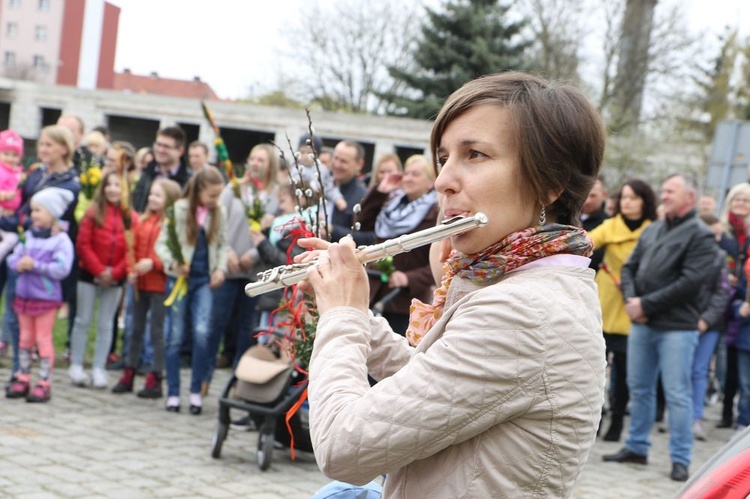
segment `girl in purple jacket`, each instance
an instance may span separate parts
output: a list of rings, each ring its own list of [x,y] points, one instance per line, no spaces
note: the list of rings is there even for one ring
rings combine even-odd
[[[73,245],[67,233],[56,229],[57,222],[74,198],[73,194],[68,190],[55,187],[41,189],[33,196],[30,202],[32,226],[21,238],[21,242],[8,259],[8,265],[17,271],[16,296],[13,306],[18,315],[20,327],[19,355],[20,371],[6,393],[7,398],[26,398],[27,402],[47,402],[51,395],[51,380],[54,361],[53,328],[57,311],[62,302],[61,281],[70,273],[74,254]],[[31,351],[36,343],[40,356],[40,371],[38,383],[30,390]]]

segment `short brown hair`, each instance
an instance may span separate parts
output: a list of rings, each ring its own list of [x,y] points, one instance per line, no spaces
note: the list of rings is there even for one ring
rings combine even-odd
[[[168,137],[174,139],[176,148],[184,147],[186,140],[187,140],[186,135],[182,128],[175,126],[170,126],[159,129],[157,133],[157,137],[162,136]]]
[[[437,116],[431,135],[431,150],[435,156],[445,129],[455,119],[472,108],[483,105],[501,105],[508,111],[514,141],[518,146],[521,176],[524,186],[539,205],[546,207],[547,215],[559,223],[577,224],[580,210],[598,174],[604,154],[605,134],[600,116],[588,99],[575,87],[516,72],[507,72],[485,76],[468,82],[450,96]],[[559,198],[547,207],[549,192],[560,193]]]

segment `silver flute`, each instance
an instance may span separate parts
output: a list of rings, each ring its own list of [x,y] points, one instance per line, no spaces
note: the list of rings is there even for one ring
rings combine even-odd
[[[438,225],[412,234],[403,235],[374,245],[359,247],[356,251],[358,260],[363,264],[379,261],[391,256],[409,251],[416,248],[483,226],[488,223],[488,217],[483,213],[479,212],[469,217],[458,216],[445,220]],[[259,280],[245,285],[245,292],[248,296],[252,297],[295,284],[306,278],[308,269],[312,267],[317,267],[320,260],[316,259],[306,263],[286,265],[273,268],[257,274]]]

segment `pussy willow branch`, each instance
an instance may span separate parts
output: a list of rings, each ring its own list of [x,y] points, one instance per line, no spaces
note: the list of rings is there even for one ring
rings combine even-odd
[[[319,205],[322,205],[323,209],[323,221],[321,222],[324,226],[327,237],[330,241],[331,236],[328,230],[328,221],[327,204],[325,198],[325,188],[318,158],[318,152],[315,147],[314,132],[310,110],[306,107],[305,109],[308,121],[308,140],[313,156],[313,164],[315,165],[317,178],[320,185],[320,194]],[[319,222],[321,218],[318,216]]]

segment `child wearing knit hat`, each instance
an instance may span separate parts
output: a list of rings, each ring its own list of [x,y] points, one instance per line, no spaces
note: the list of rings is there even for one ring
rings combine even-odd
[[[20,372],[15,373],[15,378],[6,391],[6,398],[26,398],[26,402],[47,402],[51,396],[51,383],[55,357],[52,333],[57,311],[62,302],[61,281],[71,272],[74,252],[72,243],[66,232],[52,230],[75,196],[68,190],[56,187],[48,187],[37,192],[30,200],[32,227],[26,233],[23,241],[8,258],[8,266],[17,272],[16,297],[13,303],[20,324],[19,357]],[[38,348],[40,357],[39,382],[31,390],[31,353],[35,344]]]
[[[17,134],[10,130],[5,130],[0,133],[0,207],[4,211],[14,211],[20,206],[21,198],[20,190],[18,187],[22,173],[21,166],[21,161],[23,154],[23,139]]]
[[[23,139],[11,130],[0,131],[0,216],[11,215],[19,208],[21,200],[21,192],[19,185],[22,173],[20,164],[23,153]],[[17,243],[17,234],[0,231],[0,264]]]
[[[19,206],[21,201],[21,190],[18,188],[22,173],[20,165],[23,154],[23,139],[17,134],[10,130],[3,130],[0,134],[0,216],[12,215]],[[0,265],[4,265],[6,256],[11,252],[18,240],[16,233],[0,230]],[[7,350],[10,340],[10,333],[4,330],[0,342],[0,355]]]

